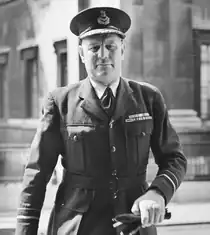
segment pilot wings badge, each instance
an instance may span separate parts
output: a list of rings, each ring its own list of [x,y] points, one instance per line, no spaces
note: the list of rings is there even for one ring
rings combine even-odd
[[[97,19],[98,24],[104,25],[108,25],[110,22],[110,18],[107,16],[105,11],[100,11],[100,15],[101,14]]]

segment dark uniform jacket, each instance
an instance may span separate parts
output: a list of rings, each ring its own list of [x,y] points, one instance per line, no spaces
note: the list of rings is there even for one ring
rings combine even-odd
[[[116,108],[111,121],[101,107],[94,90],[88,78],[78,83],[66,87],[58,88],[49,94],[44,104],[43,114],[35,136],[31,146],[30,157],[26,166],[23,183],[23,189],[21,193],[17,219],[16,235],[33,235],[37,234],[40,214],[45,196],[46,186],[50,179],[59,155],[62,155],[62,164],[64,168],[63,180],[59,187],[50,219],[48,233],[49,235],[62,234],[75,235],[120,234],[112,228],[111,218],[118,213],[130,212],[134,201],[146,191],[148,187],[145,180],[150,148],[153,153],[155,161],[159,168],[157,175],[149,187],[158,190],[164,197],[167,204],[182,181],[186,171],[186,159],[183,154],[177,134],[170,124],[166,107],[162,96],[158,89],[151,85],[121,78],[116,97]],[[157,230],[153,227],[142,229],[140,235],[155,235]]]

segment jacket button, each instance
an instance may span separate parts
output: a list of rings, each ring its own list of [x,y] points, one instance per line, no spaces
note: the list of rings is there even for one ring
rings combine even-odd
[[[113,181],[110,181],[109,184],[109,189],[112,190],[113,190]]]
[[[112,176],[116,176],[117,174],[117,170],[113,170],[112,172]]]
[[[116,152],[116,147],[114,146],[111,147],[111,152],[114,152],[112,153]]]
[[[142,132],[142,136],[145,136],[147,134],[144,132]]]
[[[113,199],[117,199],[117,193],[113,193]]]
[[[78,141],[78,136],[76,135],[73,136],[73,141],[76,141],[74,142]]]

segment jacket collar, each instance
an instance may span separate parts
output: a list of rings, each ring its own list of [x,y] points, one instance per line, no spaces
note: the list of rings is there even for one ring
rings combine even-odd
[[[81,106],[85,111],[94,116],[102,120],[108,120],[108,118],[106,114],[100,105],[100,102],[88,78],[86,78],[86,79],[82,81],[82,84],[79,91],[79,96],[81,100],[82,98]],[[113,120],[116,120],[125,115],[126,112],[132,105],[135,102],[132,95],[132,90],[130,87],[127,79],[122,78],[121,77],[119,86],[117,91],[116,104],[116,108],[113,116]]]
[[[95,116],[100,119],[103,120],[108,120],[108,118],[106,114],[100,105],[100,102],[96,94],[94,89],[91,84],[89,78],[87,78],[82,81],[82,84],[79,91],[79,97],[82,101],[81,103],[81,107],[91,115]]]

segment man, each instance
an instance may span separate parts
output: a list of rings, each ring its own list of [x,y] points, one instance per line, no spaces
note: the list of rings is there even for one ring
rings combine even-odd
[[[43,115],[32,144],[30,158],[25,170],[23,188],[20,199],[20,207],[18,211],[17,235],[36,234],[41,210],[44,199],[46,187],[60,154],[62,158],[62,164],[64,168],[63,180],[58,190],[49,223],[48,234],[53,235],[75,234],[84,235],[113,235],[122,234],[118,229],[112,227],[112,218],[121,213],[132,213],[141,216],[142,227],[137,234],[146,235],[156,235],[155,225],[164,220],[165,207],[182,181],[186,170],[186,159],[183,155],[178,137],[169,120],[167,110],[162,96],[158,89],[151,85],[144,83],[132,81],[121,77],[121,70],[125,47],[124,42],[125,35],[131,24],[130,18],[125,12],[115,8],[101,7],[87,9],[79,13],[71,20],[70,29],[80,40],[79,51],[82,61],[85,65],[88,77],[84,80],[70,86],[59,88],[49,94],[44,104]],[[148,162],[150,146],[152,150],[159,169],[156,177],[149,187],[146,182],[146,170]]]

